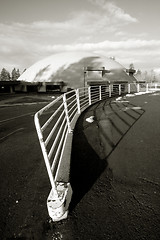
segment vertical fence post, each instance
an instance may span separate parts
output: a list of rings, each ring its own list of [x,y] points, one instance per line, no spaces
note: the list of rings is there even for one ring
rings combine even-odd
[[[140,86],[138,82],[137,87],[137,91],[139,94],[140,88]]]
[[[148,86],[148,82],[146,85],[146,91],[147,93],[149,89]]]
[[[91,105],[91,87],[88,87],[88,95],[89,101],[89,105]]]
[[[119,95],[121,95],[121,84],[119,84]]]
[[[109,97],[111,97],[111,85],[109,85]]]
[[[130,95],[130,91],[131,87],[130,89],[130,84],[128,84],[128,92]]]
[[[76,96],[77,104],[78,114],[80,114],[81,113],[80,104],[79,91],[79,89],[76,89],[75,92],[76,92]]]
[[[157,84],[155,82],[155,89],[157,89]]]
[[[101,102],[102,98],[102,88],[101,87],[103,86],[99,86],[99,99]]]
[[[65,110],[66,117],[68,128],[69,133],[71,133],[72,132],[71,127],[69,116],[68,112],[67,103],[66,94],[64,94],[63,97],[64,110]]]

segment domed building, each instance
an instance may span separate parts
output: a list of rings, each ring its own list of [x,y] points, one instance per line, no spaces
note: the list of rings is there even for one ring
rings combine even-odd
[[[74,89],[82,87],[89,85],[123,82],[131,82],[133,81],[127,73],[125,68],[120,64],[114,60],[98,54],[87,52],[65,52],[63,53],[59,53],[51,56],[36,63],[30,67],[20,76],[18,80],[22,81],[24,86],[25,84],[29,89],[37,88],[37,92],[60,90],[61,92],[65,92],[69,89]]]

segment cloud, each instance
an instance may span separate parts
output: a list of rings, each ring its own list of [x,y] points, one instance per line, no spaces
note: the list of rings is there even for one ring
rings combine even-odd
[[[129,23],[135,23],[139,21],[135,18],[124,12],[124,10],[118,7],[112,3],[108,2],[110,3],[106,3],[105,7],[109,12],[109,13],[117,19],[120,20],[122,20]]]
[[[102,9],[108,14],[109,14],[110,17],[114,18],[115,21],[120,20],[127,23],[134,23],[138,22],[138,20],[130,15],[131,14],[125,13],[125,11],[123,9],[117,6],[112,2],[109,2],[105,0],[87,0],[90,2],[93,4],[94,4]]]
[[[100,6],[99,11],[96,7],[95,11],[85,10],[72,12],[65,21],[54,22],[50,21],[37,21],[30,23],[26,24],[22,23],[0,24],[0,33],[10,38],[17,39],[23,39],[24,41],[30,39],[33,43],[34,41],[42,43],[60,43],[79,42],[80,40],[84,42],[83,39],[90,41],[91,37],[95,42],[104,40],[108,38],[108,34],[116,34],[116,32],[122,31],[121,29],[127,24],[136,22],[136,19],[133,18],[128,14],[114,4],[103,0],[89,0],[93,5]]]
[[[106,15],[106,8],[110,9],[113,8],[113,5],[105,6],[105,8],[100,8],[100,11],[89,11],[85,10],[72,12],[65,21],[54,22],[50,21],[37,21],[29,23],[23,23],[15,22],[8,24],[0,23],[0,43],[1,47],[0,52],[0,59],[9,57],[15,59],[15,53],[18,59],[22,55],[26,57],[26,59],[29,58],[29,55],[37,55],[43,56],[43,51],[40,49],[45,49],[45,45],[70,44],[84,43],[95,42],[101,42],[106,39],[107,39],[109,35],[114,34],[120,31],[124,24],[129,23],[125,19],[121,17],[121,20],[115,21],[115,18],[111,18],[111,15],[115,15],[112,10],[110,14],[108,10]],[[122,12],[114,6],[117,17],[118,16],[117,12]]]
[[[106,41],[95,43],[84,43],[72,44],[60,45],[62,44],[54,45],[48,45],[44,47],[43,51],[44,51],[50,55],[53,53],[61,52],[66,51],[89,51],[99,53],[108,57],[113,56],[115,56],[118,61],[126,67],[128,67],[130,63],[134,63],[136,68],[138,69],[139,68],[144,69],[145,67],[151,69],[157,67],[160,60],[160,40],[148,40],[132,39],[128,39],[130,40],[122,41]]]
[[[23,23],[15,22],[8,24],[0,23],[0,68],[9,66],[18,67],[21,69],[27,68],[35,62],[47,56],[58,52],[67,51],[95,51],[106,55],[107,56],[114,56],[124,62],[130,61],[142,64],[146,60],[146,56],[149,57],[155,56],[155,62],[159,57],[158,52],[160,52],[160,41],[156,40],[140,40],[143,36],[132,39],[128,39],[126,38],[132,35],[122,29],[128,24],[134,24],[138,22],[138,20],[127,13],[122,9],[114,4],[114,3],[103,0],[87,0],[96,7],[95,11],[87,10],[72,12],[65,21],[37,21],[29,23]],[[151,64],[155,64],[153,60]]]
[[[16,67],[23,69],[28,67],[35,62],[47,56],[58,52],[67,51],[95,51],[106,55],[107,56],[114,56],[122,63],[133,62],[137,62],[138,68],[142,65],[144,65],[147,60],[153,65],[158,63],[160,56],[160,40],[145,40],[134,38],[135,39],[117,40],[102,40],[104,39],[98,36],[101,31],[107,34],[107,31],[114,31],[117,27],[117,25],[108,29],[103,27],[105,17],[98,21],[98,16],[88,12],[86,14],[82,13],[74,17],[75,12],[70,19],[64,22],[52,22],[46,21],[34,22],[30,24],[18,23],[13,23],[9,25],[4,24],[0,24],[0,64],[1,68],[5,65]],[[125,34],[123,31],[119,31],[119,37]],[[91,23],[98,22],[94,29]],[[106,16],[106,21],[108,20],[109,25],[109,21]],[[80,27],[85,25],[85,28]]]
[[[148,40],[132,39],[128,39],[130,40],[120,41],[106,41],[95,43],[84,43],[72,44],[60,45],[62,44],[55,45],[51,45],[45,46],[45,49],[49,51],[56,51],[58,52],[62,50],[63,51],[77,51],[84,50],[88,51],[103,50],[116,50],[114,51],[121,50],[133,51],[137,50],[137,54],[139,54],[145,50],[153,52],[154,51],[160,50],[160,40]]]

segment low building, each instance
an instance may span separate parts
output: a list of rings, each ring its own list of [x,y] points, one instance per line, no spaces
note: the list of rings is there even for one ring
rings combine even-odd
[[[15,92],[18,85],[20,85],[21,82],[19,81],[0,81],[0,93],[11,93]]]
[[[17,81],[12,81],[0,82],[0,92],[40,92],[38,93],[46,92],[55,92],[53,91],[65,92],[71,89],[81,88],[86,86],[111,84],[122,83],[129,83],[137,81],[134,76],[135,70],[130,69],[126,69],[119,63],[113,59],[97,54],[93,53],[83,52],[66,52],[53,55],[36,63],[30,67],[19,77]]]
[[[56,89],[62,92],[65,92],[69,89],[74,89],[83,87],[88,85],[95,84],[101,84],[123,82],[133,82],[133,78],[131,78],[130,74],[127,74],[126,69],[120,64],[113,59],[103,56],[99,54],[84,52],[66,52],[53,55],[36,63],[29,68],[20,76],[18,80],[23,81],[23,83],[35,84],[39,86],[37,89],[38,92],[49,91],[53,91]]]

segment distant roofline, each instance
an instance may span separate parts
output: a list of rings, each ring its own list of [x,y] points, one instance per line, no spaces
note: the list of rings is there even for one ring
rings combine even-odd
[[[21,81],[19,80],[15,81],[10,80],[6,81],[0,81],[0,85],[17,85],[21,83]]]

